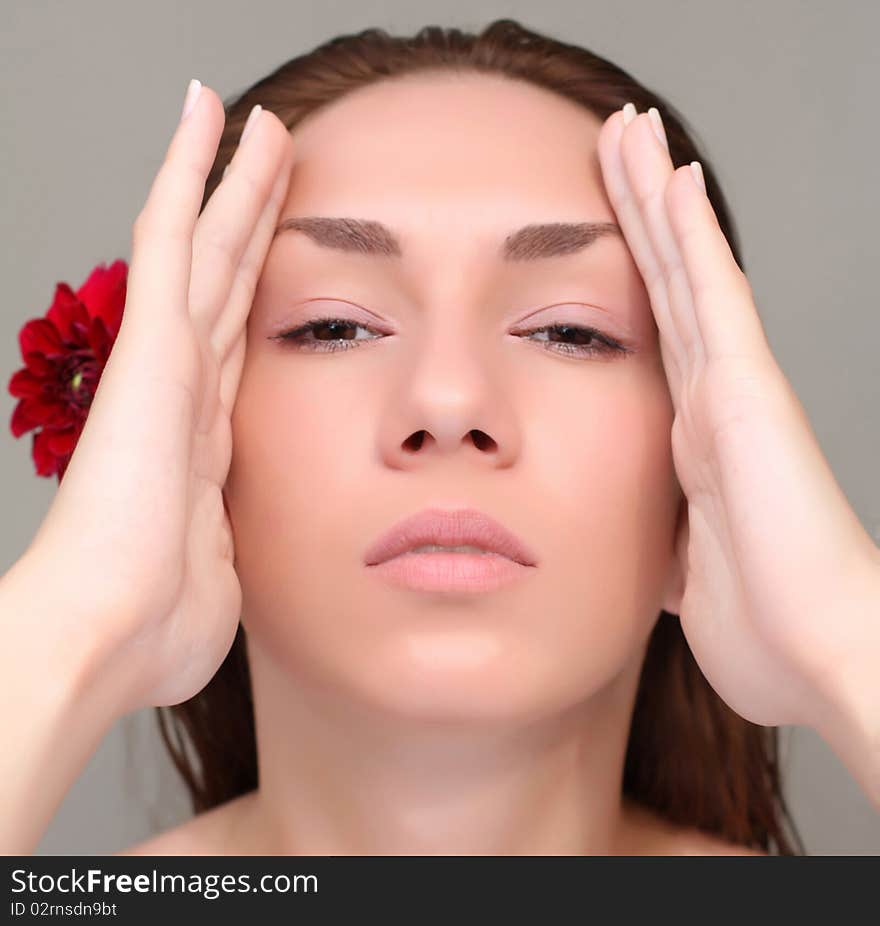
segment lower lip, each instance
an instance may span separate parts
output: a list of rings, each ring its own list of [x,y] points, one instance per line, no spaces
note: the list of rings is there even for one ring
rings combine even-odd
[[[503,586],[525,575],[532,567],[523,565],[499,554],[448,553],[436,552],[406,553],[368,567],[384,578],[396,584],[415,589],[427,591],[459,591],[480,592],[489,591]]]

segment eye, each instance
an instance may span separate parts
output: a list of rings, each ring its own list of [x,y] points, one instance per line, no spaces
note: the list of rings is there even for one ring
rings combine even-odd
[[[546,349],[564,353],[587,356],[631,353],[631,349],[608,337],[595,328],[558,323],[530,330],[523,333],[530,335],[547,333],[548,337],[544,342]],[[570,340],[554,340],[550,337],[572,338],[574,343]]]
[[[332,317],[327,317],[312,320],[296,328],[281,333],[272,337],[273,340],[292,341],[300,348],[307,350],[325,351],[346,350],[358,345],[357,342],[377,339],[372,337],[362,338],[341,336],[357,330],[372,331],[382,337],[380,333],[351,319]],[[313,334],[313,338],[305,337]],[[331,337],[324,337],[329,333]]]
[[[272,340],[291,341],[300,349],[324,352],[352,349],[364,341],[372,341],[384,337],[382,333],[349,318],[324,317],[311,320],[298,327],[273,336]],[[579,356],[591,356],[632,353],[631,349],[608,337],[595,328],[557,323],[530,330],[522,333],[529,336],[547,333],[548,337],[542,341],[547,350]],[[345,336],[359,330],[371,332],[376,336],[362,338]]]

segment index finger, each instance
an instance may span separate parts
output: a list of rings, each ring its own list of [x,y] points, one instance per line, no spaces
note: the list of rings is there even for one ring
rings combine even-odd
[[[267,248],[268,241],[262,227],[267,208],[277,216],[284,190],[276,190],[280,179],[286,187],[292,156],[292,138],[276,115],[252,108],[252,120],[232,159],[230,173],[214,190],[197,221],[192,241],[193,257],[189,291],[190,315],[201,336],[219,344],[225,338],[216,332],[231,302],[242,303],[241,282],[248,305],[253,294],[263,255],[254,253],[250,245],[256,234]],[[239,316],[237,307],[230,314]]]
[[[150,315],[148,328],[155,328],[156,314],[170,313],[182,320],[188,312],[188,293],[192,261],[192,241],[208,175],[213,165],[225,122],[225,112],[222,102],[214,91],[202,86],[192,111],[178,123],[164,159],[152,183],[145,205],[134,222],[132,236],[132,259],[128,279],[125,318],[143,311]]]

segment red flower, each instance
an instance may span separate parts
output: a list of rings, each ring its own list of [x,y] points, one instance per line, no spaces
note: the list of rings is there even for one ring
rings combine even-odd
[[[108,269],[103,263],[95,267],[87,280],[75,294],[66,283],[57,283],[54,300],[45,317],[28,320],[19,332],[20,350],[26,366],[15,373],[8,384],[8,392],[20,399],[13,412],[9,425],[16,439],[31,429],[42,428],[33,435],[32,454],[38,475],[48,477],[56,474],[60,483],[85,423],[87,414],[120,326],[125,302],[128,267],[124,260],[116,260]]]

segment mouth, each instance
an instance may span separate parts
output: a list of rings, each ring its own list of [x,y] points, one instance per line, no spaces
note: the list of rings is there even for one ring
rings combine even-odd
[[[530,568],[499,553],[476,549],[456,550],[448,548],[433,549],[415,548],[368,567],[378,576],[396,585],[423,592],[435,592],[482,593],[497,589],[532,572]]]
[[[411,555],[417,553],[433,553],[437,552],[450,553],[471,553],[479,555],[503,555],[496,552],[481,548],[475,545],[450,546],[435,544],[425,544],[406,551],[402,555]]]
[[[364,561],[367,566],[379,565],[399,557],[443,558],[454,563],[456,557],[463,564],[465,559],[504,559],[522,567],[535,566],[538,559],[528,546],[513,532],[485,513],[472,508],[456,509],[428,508],[399,522],[377,540],[365,554]]]
[[[396,584],[421,591],[448,592],[483,592],[498,588],[529,573],[537,564],[537,557],[521,539],[489,515],[472,508],[448,510],[440,508],[429,508],[399,522],[373,544],[364,557],[365,564],[378,575]]]

